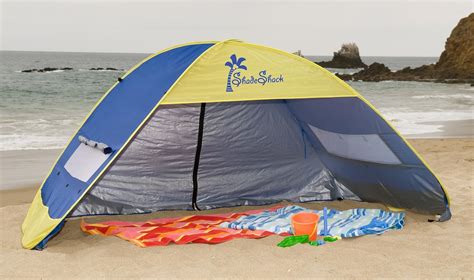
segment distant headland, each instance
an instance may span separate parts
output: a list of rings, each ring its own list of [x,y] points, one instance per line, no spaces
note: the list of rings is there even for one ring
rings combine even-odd
[[[467,83],[474,84],[474,12],[460,20],[445,43],[445,49],[440,56],[439,61],[434,64],[425,65],[415,68],[406,67],[398,71],[392,71],[384,64],[375,62],[368,66],[363,63],[359,55],[359,49],[355,43],[348,44],[344,44],[339,51],[334,53],[332,61],[315,62],[319,65],[328,68],[365,68],[354,74],[335,74],[340,78],[347,81],[362,81],[375,82],[387,80],[406,81],[423,81],[449,83]]]

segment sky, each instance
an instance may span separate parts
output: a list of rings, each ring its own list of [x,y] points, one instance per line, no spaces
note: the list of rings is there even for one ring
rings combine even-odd
[[[0,0],[0,50],[148,53],[150,53],[178,44],[193,41],[235,39],[266,45],[292,52],[298,50],[307,55],[330,55],[346,42],[356,42],[363,56],[439,56],[450,33],[459,20],[473,11],[473,1],[469,0],[418,0],[386,0],[352,1],[348,0],[304,1],[266,1],[248,0],[234,1],[230,0],[198,1],[183,0],[129,1],[104,0],[98,1],[87,0],[79,1],[48,1]]]

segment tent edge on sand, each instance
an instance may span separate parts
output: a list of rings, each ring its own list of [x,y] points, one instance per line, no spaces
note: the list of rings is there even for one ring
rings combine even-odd
[[[67,217],[94,215],[143,213],[162,210],[183,209],[187,210],[274,203],[283,200],[298,202],[348,199],[382,203],[392,208],[405,209],[427,214],[441,215],[440,222],[450,218],[449,198],[440,181],[414,149],[382,116],[370,103],[347,84],[323,68],[303,58],[276,49],[234,40],[217,42],[196,42],[176,46],[150,56],[127,72],[98,102],[73,136],[37,192],[22,226],[22,245],[28,249],[41,249],[62,227]]]

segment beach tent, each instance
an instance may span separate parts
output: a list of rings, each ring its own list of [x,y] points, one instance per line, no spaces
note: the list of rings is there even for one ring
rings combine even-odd
[[[340,200],[344,199],[382,203],[392,208],[413,210],[422,213],[440,215],[442,221],[450,218],[448,197],[440,182],[418,154],[372,105],[347,84],[309,60],[276,49],[234,40],[218,42],[202,42],[185,44],[167,49],[147,58],[122,76],[97,104],[74,135],[36,194],[22,227],[24,247],[41,249],[62,227],[66,218],[95,215],[132,214],[175,209],[197,210],[244,205],[263,205],[285,200],[296,202]]]

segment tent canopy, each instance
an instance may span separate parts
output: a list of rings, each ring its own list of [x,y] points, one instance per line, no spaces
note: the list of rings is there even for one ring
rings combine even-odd
[[[218,42],[199,42],[177,46],[152,55],[126,73],[101,99],[72,138],[38,191],[22,226],[23,236],[22,243],[25,248],[41,248],[60,230],[66,218],[93,215],[145,213],[162,210],[181,209],[194,210],[243,205],[260,205],[286,200],[297,202],[337,200],[347,199],[382,203],[392,208],[407,209],[428,214],[442,215],[443,219],[450,219],[449,200],[440,182],[419,155],[371,104],[345,83],[326,70],[303,58],[275,49],[234,40]]]

